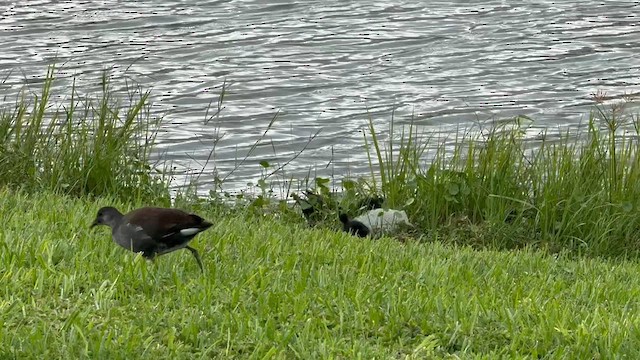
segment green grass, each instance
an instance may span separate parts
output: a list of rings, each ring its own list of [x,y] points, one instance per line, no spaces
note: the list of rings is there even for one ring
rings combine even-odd
[[[346,359],[473,358],[638,358],[640,354],[639,263],[632,261],[574,260],[533,251],[480,251],[433,242],[404,244],[392,239],[362,240],[340,232],[305,228],[270,217],[256,217],[248,213],[223,216],[205,206],[197,210],[216,225],[198,237],[193,245],[201,251],[206,270],[203,277],[188,251],[176,252],[158,258],[155,264],[115,246],[105,228],[91,233],[88,228],[98,207],[112,203],[128,210],[136,204],[123,204],[111,199],[88,200],[45,193],[34,195],[2,189],[0,193],[0,284],[0,358],[26,359],[99,358],[120,359],[253,358],[341,358]]]

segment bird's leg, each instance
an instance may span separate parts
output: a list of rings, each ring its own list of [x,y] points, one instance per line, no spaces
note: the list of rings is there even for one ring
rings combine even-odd
[[[143,257],[144,257],[152,263],[155,269],[157,269],[158,265],[156,261],[157,255],[157,253],[153,252],[142,252]]]
[[[184,247],[189,250],[194,256],[202,272],[204,273],[203,265],[199,254],[197,250],[189,246]]]

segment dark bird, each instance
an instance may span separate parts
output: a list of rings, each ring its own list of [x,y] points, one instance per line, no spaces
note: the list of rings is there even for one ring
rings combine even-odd
[[[302,198],[293,192],[292,197],[301,208],[303,215],[306,219],[310,221],[315,220],[314,216],[318,214],[322,214],[324,208],[328,207],[325,201],[323,196],[315,193],[310,190],[305,190],[304,192],[305,198]]]
[[[378,234],[392,232],[396,230],[398,226],[404,225],[412,227],[413,226],[409,221],[406,212],[401,210],[376,208],[352,219],[350,219],[346,213],[340,213],[339,218],[343,225],[343,231],[362,237]]]
[[[99,210],[91,228],[97,225],[106,225],[111,227],[113,241],[123,247],[134,252],[140,252],[145,258],[152,260],[157,256],[184,248],[190,251],[196,259],[201,270],[204,271],[201,259],[197,250],[187,244],[199,233],[209,228],[213,225],[199,216],[176,209],[146,207],[134,210],[124,215],[114,207],[104,207]]]
[[[343,225],[343,231],[344,231],[352,235],[355,235],[360,237],[364,237],[368,236],[371,231],[366,225],[359,221],[355,220],[350,220],[346,214],[343,213],[338,216]]]
[[[292,197],[299,206],[305,219],[312,225],[317,222],[323,220],[330,216],[335,216],[335,212],[338,207],[337,201],[331,193],[319,194],[309,190],[303,191],[304,199],[293,192]],[[377,195],[363,197],[359,201],[355,202],[356,211],[364,211],[382,208],[385,199]]]
[[[372,210],[382,208],[382,206],[385,200],[384,198],[377,195],[373,195],[375,196],[370,196],[366,197],[359,202],[358,205],[358,209],[361,210]]]

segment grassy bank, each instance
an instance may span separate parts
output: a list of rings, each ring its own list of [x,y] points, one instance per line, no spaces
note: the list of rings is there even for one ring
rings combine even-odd
[[[202,208],[198,211],[217,224],[195,241],[194,246],[201,250],[205,265],[204,277],[187,251],[161,256],[155,265],[113,245],[107,230],[91,232],[87,229],[97,208],[114,200],[88,200],[45,194],[29,195],[4,190],[0,192],[0,262],[4,265],[0,275],[0,358],[109,358],[113,359],[262,358],[458,358],[635,358],[640,357],[639,265],[635,262],[582,259],[577,261],[530,251],[495,252],[431,243],[400,243],[391,239],[369,241],[326,230],[292,226],[284,221],[243,214],[219,218],[215,211]]]
[[[307,179],[320,198],[312,229],[294,206],[272,195],[278,171],[265,161],[260,163],[264,176],[257,185],[263,194],[233,199],[218,191],[198,200],[185,191],[175,200],[180,207],[194,210],[216,224],[194,241],[206,264],[204,277],[188,252],[165,254],[153,264],[114,245],[106,228],[90,233],[88,227],[99,207],[114,204],[126,211],[141,205],[169,205],[167,175],[148,164],[158,121],[150,116],[148,93],[135,87],[123,97],[112,92],[106,75],[96,96],[79,96],[75,90],[54,96],[55,73],[52,67],[39,93],[23,92],[14,103],[6,97],[0,107],[0,319],[0,359],[83,358],[363,358],[636,358],[640,354],[638,256],[640,189],[640,119],[619,108],[596,107],[584,129],[530,142],[524,118],[494,123],[476,132],[453,134],[455,146],[420,132],[410,121],[402,128],[392,119],[387,140],[371,122],[362,141],[369,156],[370,176],[356,179],[332,179],[342,185],[339,196],[329,188],[330,178]],[[338,231],[338,211],[357,212],[357,201],[373,194],[386,198],[384,206],[406,210],[416,228],[402,239],[358,239]]]
[[[427,241],[434,240],[491,249],[513,249],[532,247],[552,252],[568,251],[572,254],[621,258],[637,258],[640,253],[640,126],[640,118],[625,108],[625,102],[604,106],[601,96],[595,98],[593,111],[585,125],[575,130],[547,133],[542,129],[535,140],[525,134],[531,132],[532,121],[523,117],[481,124],[450,134],[449,139],[437,139],[407,119],[391,119],[385,135],[370,122],[364,133],[363,144],[369,160],[370,175],[361,178],[305,179],[312,189],[324,197],[324,204],[319,208],[314,225],[330,229],[338,228],[338,213],[343,210],[358,216],[354,203],[366,196],[379,195],[386,199],[384,206],[405,210],[416,229],[407,236]],[[97,94],[79,95],[74,88],[56,87],[56,71],[52,66],[38,91],[25,91],[13,102],[5,94],[0,108],[0,185],[32,192],[47,191],[76,196],[112,196],[124,200],[168,204],[168,177],[164,164],[149,165],[159,120],[150,113],[149,92],[134,86],[119,94],[110,89],[108,73],[102,76]],[[209,199],[195,199],[187,192],[178,196],[189,203],[194,201],[229,205],[258,214],[279,212],[298,224],[300,210],[282,202],[281,198],[291,198],[291,179],[286,177],[285,166],[274,166],[263,160],[258,164],[247,164],[248,154],[240,164],[258,167],[263,175],[256,188],[262,194],[236,199],[226,198],[218,179]],[[214,116],[221,116],[222,100],[228,98],[223,86]],[[267,139],[275,117],[258,141]],[[340,188],[338,197],[329,186],[330,180]],[[258,146],[257,141],[249,150],[249,155]],[[219,174],[222,179],[230,174]]]

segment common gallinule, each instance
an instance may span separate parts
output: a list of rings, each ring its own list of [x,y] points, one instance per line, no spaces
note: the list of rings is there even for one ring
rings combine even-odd
[[[104,207],[99,210],[91,228],[97,225],[106,225],[112,228],[112,239],[119,245],[134,252],[140,252],[146,258],[151,260],[160,255],[184,248],[190,251],[196,259],[201,270],[204,271],[201,259],[197,250],[187,244],[199,233],[209,228],[213,225],[199,216],[176,209],[146,207],[134,210],[124,215],[114,207]]]

